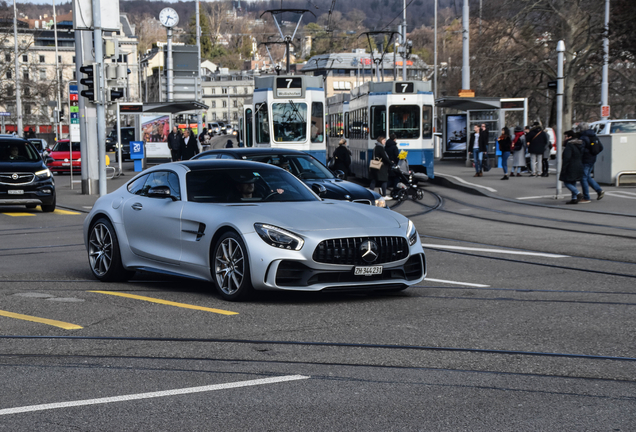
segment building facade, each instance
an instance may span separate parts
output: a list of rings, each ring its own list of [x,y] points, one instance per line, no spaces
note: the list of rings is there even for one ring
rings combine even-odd
[[[242,115],[243,105],[252,98],[254,90],[254,81],[252,76],[241,74],[220,73],[213,76],[204,77],[202,84],[202,89],[203,93],[202,98],[204,103],[209,106],[205,116],[206,122],[220,121],[229,122],[233,124],[238,124],[238,120]]]

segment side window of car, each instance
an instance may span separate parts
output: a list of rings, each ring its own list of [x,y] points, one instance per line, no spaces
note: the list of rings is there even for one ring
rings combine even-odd
[[[232,155],[224,154],[222,154],[218,157],[221,159],[235,159]]]
[[[153,187],[162,186],[169,186],[172,196],[180,200],[181,198],[178,176],[174,172],[168,171],[157,171],[150,174],[149,175],[146,182],[143,187],[140,195],[146,196],[148,191]]]
[[[131,194],[140,195],[142,194],[143,187],[146,182],[148,178],[148,175],[144,175],[131,182],[128,186],[128,190]]]

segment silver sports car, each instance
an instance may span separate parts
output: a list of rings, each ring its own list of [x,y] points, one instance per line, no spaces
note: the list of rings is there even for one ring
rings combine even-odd
[[[105,281],[120,281],[129,279],[136,270],[183,276],[212,282],[225,300],[244,300],[255,290],[300,290],[305,291],[366,289],[371,290],[401,290],[422,280],[426,273],[425,255],[413,222],[398,213],[376,207],[320,198],[325,191],[317,184],[313,190],[283,169],[262,163],[234,160],[195,160],[160,165],[142,172],[116,191],[98,199],[84,223],[84,236],[91,270],[96,278]]]

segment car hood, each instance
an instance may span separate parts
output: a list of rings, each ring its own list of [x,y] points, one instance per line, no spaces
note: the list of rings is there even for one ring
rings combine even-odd
[[[0,162],[0,172],[8,173],[21,172],[34,172],[46,169],[46,167],[40,159],[39,161],[28,162],[24,161],[20,162]]]
[[[326,201],[281,203],[263,203],[227,205],[237,211],[241,206],[243,211],[251,213],[249,217],[254,222],[266,223],[294,231],[310,231],[334,229],[371,228],[398,228],[403,224],[408,223],[408,219],[398,213],[389,212],[384,209],[369,205],[331,200]]]
[[[337,179],[313,179],[309,180],[303,180],[310,188],[314,184],[321,184],[326,188],[327,192],[325,198],[343,200],[347,199],[352,200],[366,199],[371,201],[373,203],[376,198],[372,192],[366,188],[353,182]],[[344,198],[348,195],[351,198]]]

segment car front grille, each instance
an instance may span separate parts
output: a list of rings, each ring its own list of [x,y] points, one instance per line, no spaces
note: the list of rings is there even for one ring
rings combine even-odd
[[[11,185],[15,185],[26,184],[30,183],[34,180],[35,176],[33,173],[9,173],[5,172],[0,174],[0,184]]]
[[[324,240],[317,246],[313,254],[314,261],[321,263],[331,264],[354,265],[375,265],[397,261],[406,258],[409,253],[409,247],[406,238],[402,237],[358,237],[354,238],[345,238]],[[376,243],[378,247],[378,256],[376,260],[372,262],[365,262],[362,258],[361,245],[368,241],[372,241]]]

